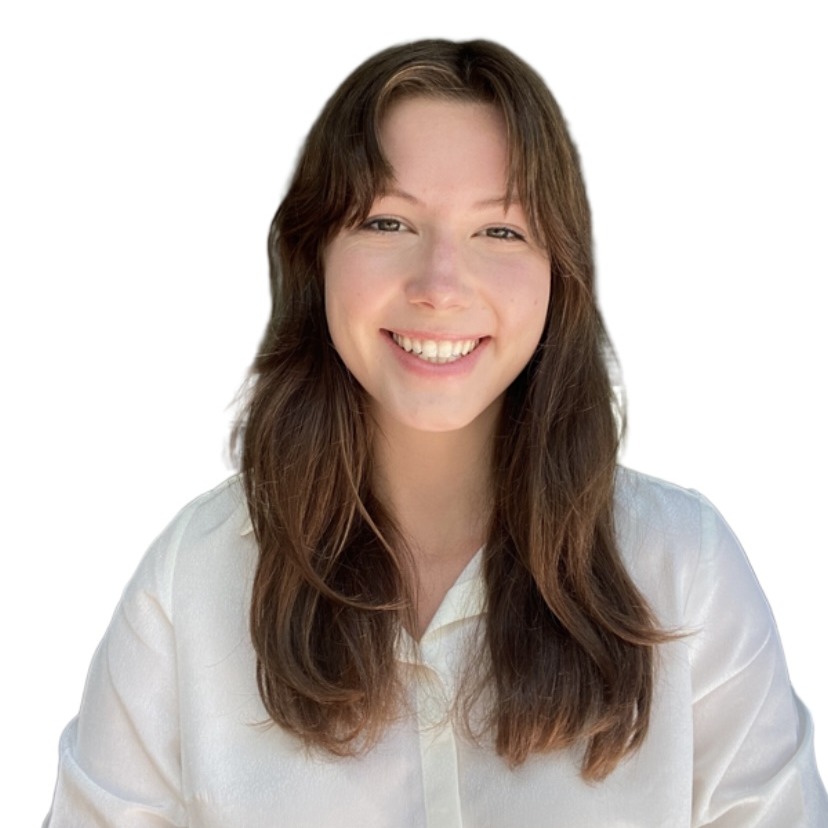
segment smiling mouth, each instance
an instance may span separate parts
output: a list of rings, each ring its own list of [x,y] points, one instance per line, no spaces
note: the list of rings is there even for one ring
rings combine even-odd
[[[403,350],[427,362],[434,364],[441,364],[454,362],[470,354],[480,343],[481,339],[453,340],[436,340],[426,339],[422,340],[405,336],[390,331],[391,338]]]

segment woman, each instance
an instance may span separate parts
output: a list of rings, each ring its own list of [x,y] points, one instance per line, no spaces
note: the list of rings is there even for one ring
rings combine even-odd
[[[616,467],[619,424],[608,377],[609,348],[595,303],[589,212],[576,154],[556,104],[538,76],[511,53],[491,43],[427,41],[389,49],[359,67],[327,103],[308,139],[269,236],[274,310],[253,369],[254,383],[240,430],[241,474],[188,506],[153,546],[129,586],[93,662],[80,716],[64,732],[57,789],[49,824],[245,826],[825,825],[827,800],[814,764],[809,717],[791,689],[771,614],[736,541],[717,512],[700,496]]]

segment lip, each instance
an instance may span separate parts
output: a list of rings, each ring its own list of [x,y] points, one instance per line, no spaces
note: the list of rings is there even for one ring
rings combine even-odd
[[[382,329],[381,332],[393,356],[407,371],[422,377],[432,378],[439,377],[448,378],[465,376],[472,371],[491,341],[491,337],[487,336],[464,335],[394,329]],[[450,362],[440,363],[432,363],[404,350],[392,339],[392,334],[423,340],[462,341],[472,339],[478,340],[477,346],[467,355]]]
[[[410,329],[381,329],[382,333],[387,336],[394,334],[413,339],[426,340],[461,341],[472,339],[473,340],[481,340],[489,338],[486,335],[477,333],[465,333],[429,331]]]

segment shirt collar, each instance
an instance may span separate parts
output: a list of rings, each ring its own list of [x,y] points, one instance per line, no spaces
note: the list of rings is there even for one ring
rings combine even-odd
[[[415,641],[407,631],[401,628],[397,639],[396,652],[398,661],[414,664],[422,664],[422,649],[436,642],[440,637],[442,632],[451,625],[475,618],[484,614],[486,606],[486,592],[483,574],[483,549],[481,548],[471,559],[447,593],[419,642]]]
[[[454,623],[480,616],[485,612],[486,594],[482,569],[483,555],[482,547],[473,556],[448,591],[423,635],[423,639],[434,636],[443,628]],[[404,630],[398,643],[398,658],[402,661],[415,663],[419,661],[416,642]],[[240,531],[240,537],[253,533],[252,521],[247,513]]]

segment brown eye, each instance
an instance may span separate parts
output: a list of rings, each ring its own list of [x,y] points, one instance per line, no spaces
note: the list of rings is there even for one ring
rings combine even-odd
[[[510,228],[506,227],[489,227],[485,232],[487,237],[505,240],[524,240],[524,237]]]
[[[399,220],[391,218],[380,218],[372,219],[365,223],[364,227],[375,232],[390,233],[398,232],[403,228],[402,224]]]

